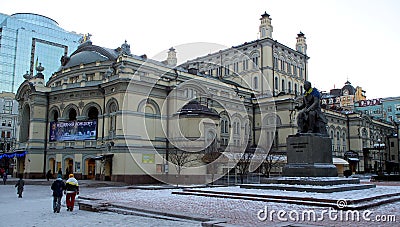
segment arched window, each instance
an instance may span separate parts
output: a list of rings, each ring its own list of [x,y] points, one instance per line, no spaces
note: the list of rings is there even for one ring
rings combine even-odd
[[[281,86],[281,90],[284,91],[285,91],[285,81],[286,80],[282,79]]]
[[[292,91],[292,85],[290,81],[288,83],[288,92],[291,93]]]
[[[277,57],[275,55],[274,58],[274,69],[278,69],[278,62],[279,62]]]
[[[98,118],[99,111],[98,110],[96,107],[90,107],[89,111],[88,112],[88,119],[91,120],[97,120]]]
[[[68,116],[69,118],[68,119],[69,121],[73,121],[77,120],[77,113],[75,109],[73,108],[72,107],[69,111]]]
[[[25,105],[22,111],[22,118],[20,127],[24,130],[20,130],[20,142],[26,142],[29,140],[30,122],[30,109],[29,105]]]
[[[238,122],[234,122],[233,124],[233,128],[234,134],[238,135],[239,133],[240,135],[240,123]]]
[[[336,137],[337,143],[337,149],[335,150],[340,151],[341,144],[340,137],[340,133],[338,132],[336,132],[336,135],[337,139]]]
[[[274,86],[277,91],[279,88],[278,78],[276,77],[275,76],[275,80],[274,83],[275,81],[274,85],[276,86]]]
[[[52,121],[57,122],[59,117],[58,111],[55,109],[52,111],[51,110],[50,117],[50,121]]]
[[[109,108],[108,108],[110,116],[109,119],[109,131],[115,133],[116,129],[116,113],[118,109],[117,104],[115,102],[111,102],[109,105]]]
[[[256,75],[253,80],[255,81],[253,81],[254,85],[254,87],[253,85],[254,89],[258,89],[258,78]]]

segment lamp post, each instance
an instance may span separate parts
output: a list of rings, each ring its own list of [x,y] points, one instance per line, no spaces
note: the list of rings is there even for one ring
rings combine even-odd
[[[382,173],[383,173],[382,164],[382,151],[385,150],[386,146],[385,148],[385,143],[382,143],[380,138],[379,140],[378,138],[377,143],[376,143],[373,145],[376,150],[378,150],[379,154],[379,161],[380,159],[379,167],[379,171],[377,172]]]

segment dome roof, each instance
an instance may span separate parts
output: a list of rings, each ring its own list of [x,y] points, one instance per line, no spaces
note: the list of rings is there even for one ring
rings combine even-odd
[[[89,40],[80,45],[76,51],[71,54],[71,56],[63,56],[61,59],[61,63],[62,65],[59,70],[72,67],[77,66],[81,64],[85,64],[97,62],[108,61],[113,61],[117,59],[119,52],[116,50],[101,47],[93,45],[91,41]]]
[[[189,117],[191,116],[195,117],[200,116],[205,116],[213,118],[220,118],[219,114],[213,111],[207,107],[203,105],[202,105],[196,100],[191,100],[190,102],[183,106],[181,110],[178,112],[179,116],[184,116]]]
[[[344,91],[347,90],[348,92],[347,96],[348,95],[354,95],[356,93],[356,89],[353,87],[349,81],[348,80],[345,84],[345,85],[342,89],[342,95]]]

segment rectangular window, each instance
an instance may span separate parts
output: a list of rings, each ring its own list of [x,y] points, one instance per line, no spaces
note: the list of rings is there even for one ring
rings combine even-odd
[[[236,62],[234,64],[234,72],[236,72],[236,74],[239,70],[239,64],[240,63]]]
[[[217,70],[217,76],[221,76],[221,67],[219,67],[215,70]]]
[[[248,59],[244,59],[246,60],[243,60],[243,70],[248,70]]]
[[[252,58],[253,64],[253,68],[257,68],[258,66],[258,57],[254,57]]]
[[[225,65],[225,75],[229,75],[229,65]]]
[[[10,100],[6,100],[4,106],[4,113],[11,113],[12,111],[12,101]]]

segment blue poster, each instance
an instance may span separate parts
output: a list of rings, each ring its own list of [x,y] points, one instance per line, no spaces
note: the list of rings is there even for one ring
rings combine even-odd
[[[97,123],[96,119],[91,121],[81,121],[59,122],[50,122],[50,135],[49,142],[60,141],[72,141],[93,140],[97,140]]]

